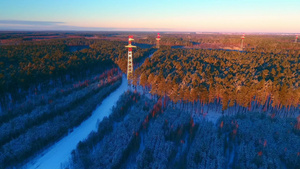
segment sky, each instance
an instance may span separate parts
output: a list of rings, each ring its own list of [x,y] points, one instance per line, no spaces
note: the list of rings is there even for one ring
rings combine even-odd
[[[300,33],[300,0],[128,0],[130,1],[122,0],[0,0],[0,30],[69,30],[110,31],[184,31],[207,32],[271,32]]]

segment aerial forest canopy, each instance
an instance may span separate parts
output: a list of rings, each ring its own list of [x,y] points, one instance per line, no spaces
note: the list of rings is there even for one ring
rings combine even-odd
[[[78,126],[85,120],[90,117],[101,102],[113,92],[120,88],[122,84],[125,84],[122,71],[126,71],[127,55],[126,42],[97,39],[85,39],[78,38],[74,39],[54,39],[39,41],[23,41],[19,44],[5,44],[0,46],[0,58],[1,68],[0,104],[0,168],[6,168],[12,166],[19,168],[22,163],[53,144],[73,131],[73,128]],[[134,50],[135,54],[134,62],[138,64],[140,62],[149,55],[151,48],[143,49],[139,47]]]
[[[20,96],[20,90],[22,91],[39,86],[46,88],[51,81],[62,83],[66,83],[67,79],[82,80],[85,76],[89,76],[93,74],[99,74],[106,69],[113,67],[118,67],[125,72],[127,62],[126,58],[127,54],[127,49],[125,48],[126,42],[118,41],[113,41],[97,39],[92,39],[78,38],[72,39],[54,39],[39,41],[23,41],[17,44],[6,44],[0,46],[0,93],[3,97],[8,92],[12,94],[12,96]],[[138,62],[149,53],[150,49],[146,49],[138,48],[135,52],[135,56],[134,61]]]
[[[222,103],[222,109],[225,110],[229,107],[239,105],[251,109],[251,104],[263,105],[264,110],[271,109],[280,109],[285,106],[288,110],[298,108],[300,101],[300,90],[299,86],[300,72],[299,50],[289,50],[285,52],[276,53],[251,51],[242,52],[236,51],[219,50],[197,49],[173,49],[165,47],[155,52],[152,58],[147,60],[136,72],[135,78],[139,78],[141,85],[151,87],[151,93],[161,96],[169,96],[171,100],[175,102],[182,101],[209,103],[215,102]]]
[[[300,121],[299,111],[300,95],[299,81],[300,75],[300,43],[295,43],[294,37],[287,35],[246,35],[242,48],[240,35],[230,34],[162,33],[159,49],[154,49],[156,33],[106,32],[12,32],[0,34],[0,168],[17,168],[38,156],[47,157],[47,152],[42,152],[55,144],[60,144],[59,139],[77,136],[77,148],[71,153],[72,157],[68,168],[224,168],[297,168],[300,163],[299,141]],[[133,50],[134,73],[133,79],[125,80],[128,58],[126,46],[129,34],[133,34],[137,48]],[[93,118],[94,122],[89,122],[91,129],[87,132],[85,120]],[[83,132],[88,134],[96,124],[97,129],[84,140]],[[120,98],[116,105],[111,101]],[[54,152],[62,153],[62,149]]]
[[[180,100],[191,101],[199,101],[203,103],[222,102],[224,111],[229,106],[239,105],[250,108],[253,102],[263,105],[265,109],[285,107],[289,109],[297,107],[299,103],[299,63],[300,43],[294,43],[294,37],[285,35],[246,35],[243,51],[238,51],[240,46],[240,35],[234,34],[224,34],[162,33],[161,48],[154,55],[151,60],[147,60],[143,66],[136,71],[136,83],[140,77],[142,85],[152,85],[152,93],[160,95],[168,95],[175,102]],[[45,88],[52,83],[67,83],[67,79],[83,80],[85,76],[100,73],[104,70],[116,66],[126,73],[127,63],[127,51],[125,47],[129,32],[103,32],[99,33],[93,32],[68,33],[56,32],[53,33],[14,33],[0,34],[0,91],[2,95],[8,92],[15,98],[20,96],[19,91],[33,90],[41,86]],[[155,44],[156,33],[140,33],[134,33],[136,44]],[[143,48],[139,47],[134,52],[134,63],[139,62],[152,51],[152,47]],[[170,86],[169,90],[159,88],[164,83]],[[172,49],[173,46],[180,46],[180,49]],[[5,95],[6,100],[9,95]]]

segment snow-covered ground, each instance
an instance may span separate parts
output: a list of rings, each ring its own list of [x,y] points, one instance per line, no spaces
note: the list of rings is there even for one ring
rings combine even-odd
[[[193,120],[199,121],[197,120],[205,120],[213,122],[215,125],[217,121],[222,115],[222,113],[212,109],[208,109],[207,105],[204,109],[205,114],[193,114],[193,117],[197,118]],[[131,88],[129,89],[133,91],[136,89],[137,91],[138,92],[142,94],[150,99],[154,98],[153,97],[148,91],[144,91],[142,86],[138,84],[136,88]],[[175,106],[178,108],[180,108],[180,104],[179,103]]]
[[[40,155],[28,163],[22,168],[37,169],[59,169],[63,163],[67,162],[71,156],[71,152],[76,148],[77,144],[87,138],[92,131],[97,129],[97,122],[101,121],[104,117],[109,115],[113,106],[115,105],[119,97],[126,91],[128,87],[128,83],[125,74],[122,78],[122,85],[118,88],[102,101],[101,105],[96,108],[96,109],[88,119],[84,121],[81,125],[74,129],[72,133],[70,133],[65,137],[46,150]]]

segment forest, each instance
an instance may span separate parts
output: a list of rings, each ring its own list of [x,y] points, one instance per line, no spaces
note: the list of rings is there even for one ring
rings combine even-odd
[[[300,164],[300,152],[298,148],[300,145],[300,128],[294,126],[296,123],[300,127],[300,119],[289,118],[285,119],[255,112],[245,114],[239,113],[233,116],[222,116],[215,124],[205,119],[205,116],[201,119],[191,117],[191,112],[178,109],[176,106],[166,103],[164,99],[150,99],[145,95],[135,92],[126,91],[120,98],[117,104],[113,109],[112,114],[100,123],[96,132],[92,132],[87,139],[77,145],[77,149],[72,152],[72,158],[70,162],[65,168],[160,168],[230,168],[287,168],[296,169]]]
[[[79,38],[77,39],[52,39],[45,41],[24,41],[17,45],[0,45],[0,65],[1,69],[0,76],[0,85],[1,103],[2,109],[7,110],[11,109],[12,105],[29,94],[37,91],[48,90],[49,87],[55,88],[64,84],[70,84],[76,81],[84,81],[87,76],[95,75],[113,67],[116,68],[118,67],[125,72],[127,64],[125,42],[101,40],[92,40]],[[151,49],[145,49],[139,48],[135,53],[135,62],[139,62],[144,56],[148,55]],[[69,48],[76,46],[87,46],[88,48],[72,52]]]
[[[165,35],[163,45],[134,72],[133,85],[132,91],[123,94],[114,108],[111,115],[100,123],[96,132],[92,132],[88,138],[77,145],[77,149],[72,152],[72,159],[64,168],[221,168],[290,168],[295,169],[300,166],[300,153],[299,144],[300,118],[299,111],[300,95],[299,82],[300,68],[298,44],[292,43],[291,39],[275,36],[261,36],[253,35],[246,46],[242,51],[229,50],[214,46],[213,43],[222,43],[223,47],[231,44],[238,46],[241,39],[227,40],[235,36],[223,36],[219,39],[209,39],[218,35],[207,35],[203,41],[196,41],[201,36],[185,35]],[[143,43],[152,43],[156,40],[152,37],[143,41]],[[183,45],[183,48],[171,48],[175,45]],[[201,46],[201,42],[209,44]]]
[[[135,40],[132,44],[138,46],[133,51],[134,73],[133,78],[128,80],[128,91],[122,94],[112,109],[111,114],[98,122],[96,131],[91,132],[85,140],[80,142],[72,152],[70,161],[63,165],[62,168],[210,168],[289,168],[296,169],[300,164],[300,87],[300,43],[295,43],[292,35],[256,34],[247,34],[241,49],[241,35],[237,34],[186,33],[166,32],[161,33],[160,49],[155,48],[156,33],[148,32],[6,32],[0,34],[0,168],[19,168],[71,133],[84,121],[90,117],[95,109],[113,92],[123,84],[127,66],[127,46],[128,34],[132,34]]]
[[[299,50],[291,50],[285,53],[271,53],[245,52],[221,50],[205,49],[173,49],[163,48],[155,52],[151,59],[147,59],[144,64],[135,71],[135,78],[134,83],[138,82],[143,86],[145,90],[150,90],[151,94],[168,97],[174,102],[198,103],[202,104],[219,103],[222,105],[222,111],[227,110],[229,106],[236,108],[235,112],[241,111],[238,107],[248,108],[248,110],[269,111],[281,115],[292,116],[299,111],[300,95],[299,81],[300,79],[300,69]]]
[[[89,116],[99,103],[102,100],[120,85],[121,81],[121,75],[116,71],[112,70],[107,73],[103,73],[100,77],[92,81],[79,84],[72,89],[68,88],[67,89],[63,88],[57,91],[51,91],[47,94],[33,100],[32,104],[25,104],[8,116],[1,118],[1,133],[0,146],[1,144],[0,168],[11,166],[14,166],[34,155],[55,142],[72,130],[73,127],[77,126],[85,119]]]
[[[126,55],[125,42],[103,40],[73,39],[52,39],[40,41],[27,41],[23,40],[20,44],[6,44],[0,46],[1,81],[0,134],[0,168],[5,168],[13,166],[18,166],[34,157],[59,140],[73,131],[73,128],[81,124],[84,120],[88,118],[96,108],[108,95],[119,87],[122,81],[122,71],[126,72]],[[151,48],[145,49],[139,47],[135,51],[135,56],[134,60],[137,64],[150,54]]]

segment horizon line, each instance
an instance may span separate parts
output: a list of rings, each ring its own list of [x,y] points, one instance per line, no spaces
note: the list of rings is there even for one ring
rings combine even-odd
[[[31,29],[1,29],[0,27],[0,32],[160,32],[165,33],[169,32],[178,33],[212,33],[210,34],[217,33],[261,33],[280,34],[300,34],[300,32],[278,32],[254,31],[194,31],[176,30],[146,30],[149,29],[153,29],[151,28],[111,28],[111,30],[92,30],[68,29],[70,30],[58,29],[41,30]],[[116,29],[147,29],[145,30],[114,30]]]

